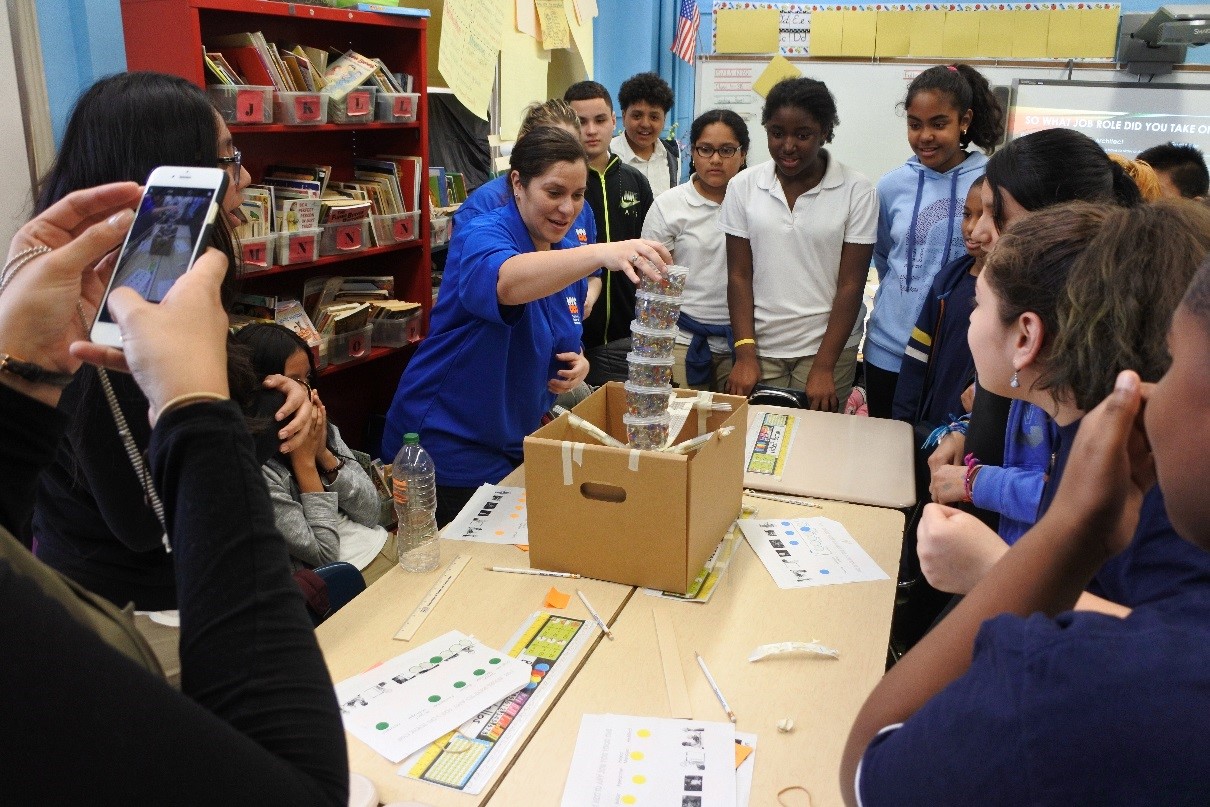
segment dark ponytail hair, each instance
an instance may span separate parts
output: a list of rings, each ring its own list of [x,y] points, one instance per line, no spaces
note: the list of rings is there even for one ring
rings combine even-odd
[[[910,84],[903,104],[905,108],[910,105],[917,94],[923,91],[934,91],[947,95],[960,118],[969,110],[973,115],[965,134],[961,136],[960,143],[963,148],[972,142],[990,156],[1004,136],[1005,128],[1005,117],[1003,109],[986,78],[971,66],[964,64],[937,65],[920,73]]]
[[[541,126],[523,135],[514,145],[510,158],[510,169],[518,173],[522,187],[527,187],[532,179],[544,173],[553,165],[560,162],[580,162],[587,165],[587,158],[579,139],[561,128],[546,126]]]
[[[1013,141],[989,159],[985,170],[986,181],[992,191],[994,219],[998,228],[1004,229],[1004,217],[1000,192],[1005,189],[1026,211],[1034,211],[1064,202],[1078,200],[1130,207],[1141,203],[1141,195],[1137,187],[1121,167],[1111,161],[1099,145],[1082,133],[1069,129],[1046,129],[1026,135]]]

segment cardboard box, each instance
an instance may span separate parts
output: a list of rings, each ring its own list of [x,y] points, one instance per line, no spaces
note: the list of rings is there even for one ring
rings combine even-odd
[[[744,397],[718,394],[713,400],[732,404],[732,412],[709,412],[704,431],[713,431],[727,424],[736,427],[729,436],[709,441],[703,448],[686,456],[600,446],[588,435],[570,426],[566,414],[525,438],[524,449],[530,559],[532,567],[573,573],[624,584],[681,592],[686,591],[739,513],[741,504],[747,403]],[[624,442],[625,391],[620,382],[606,384],[572,410]],[[692,412],[673,444],[700,434],[697,412]],[[675,390],[679,397],[695,397],[695,391]]]

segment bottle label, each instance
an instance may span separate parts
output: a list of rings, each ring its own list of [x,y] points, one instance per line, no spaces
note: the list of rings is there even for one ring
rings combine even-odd
[[[408,490],[408,483],[406,479],[392,478],[393,488],[393,497],[394,503],[398,506],[406,508],[409,499]]]

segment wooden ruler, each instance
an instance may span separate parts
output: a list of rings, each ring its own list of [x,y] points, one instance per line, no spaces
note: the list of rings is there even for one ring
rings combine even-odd
[[[439,579],[425,595],[420,604],[409,616],[398,631],[392,637],[397,640],[410,641],[428,616],[452,585],[455,580],[470,560],[470,555],[459,554],[451,563]]]

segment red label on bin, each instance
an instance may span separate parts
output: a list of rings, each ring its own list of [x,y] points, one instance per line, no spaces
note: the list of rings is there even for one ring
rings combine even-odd
[[[242,259],[244,263],[258,265],[262,266],[267,265],[266,245],[263,243],[244,243],[242,246]]]
[[[394,98],[393,105],[393,115],[396,117],[410,117],[414,115],[414,98],[409,95],[400,95]]]
[[[239,90],[236,97],[236,123],[260,123],[264,121],[264,92],[257,90]]]
[[[294,98],[295,118],[299,121],[315,121],[319,119],[321,113],[320,108],[320,100],[318,96],[297,96]]]
[[[290,261],[295,262],[302,260],[311,260],[315,253],[315,235],[303,235],[290,238]]]
[[[396,220],[393,224],[393,231],[394,237],[397,242],[412,240],[415,236],[414,230],[413,217],[408,216]]]
[[[347,251],[362,248],[362,227],[358,223],[337,228],[335,235],[335,241],[338,249]]]
[[[351,91],[346,97],[346,113],[350,116],[359,116],[367,114],[370,109],[370,92],[364,91]]]

